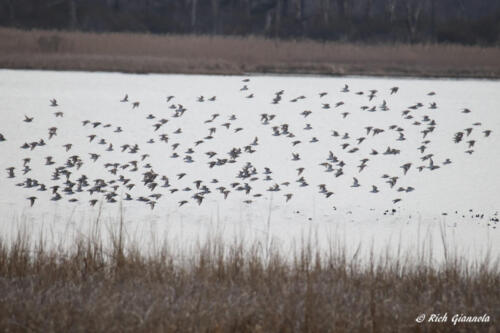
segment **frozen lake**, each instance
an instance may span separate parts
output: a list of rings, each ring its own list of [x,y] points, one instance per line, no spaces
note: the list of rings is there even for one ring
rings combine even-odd
[[[71,232],[85,232],[85,226],[99,215],[111,224],[123,215],[130,237],[144,242],[152,234],[159,238],[166,233],[180,243],[223,230],[226,234],[269,239],[282,244],[293,242],[312,231],[318,235],[318,244],[326,244],[331,237],[340,239],[356,250],[356,244],[383,249],[389,244],[403,243],[410,251],[426,242],[439,254],[442,233],[446,234],[451,245],[467,255],[483,255],[488,248],[498,257],[500,234],[498,226],[500,175],[500,150],[497,146],[500,130],[500,81],[472,80],[425,80],[394,78],[257,76],[134,75],[130,74],[0,70],[0,133],[6,140],[0,142],[0,210],[3,214],[1,231],[8,236],[23,224],[34,230],[64,237]]]

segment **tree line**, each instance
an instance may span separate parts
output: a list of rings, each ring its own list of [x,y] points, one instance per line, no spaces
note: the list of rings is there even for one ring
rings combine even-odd
[[[0,0],[0,25],[9,27],[77,30],[99,32],[139,32],[184,34],[189,33],[223,35],[257,35],[275,38],[309,38],[321,40],[334,40],[352,42],[410,42],[445,42],[487,45],[498,45],[500,40],[500,1],[496,0]]]

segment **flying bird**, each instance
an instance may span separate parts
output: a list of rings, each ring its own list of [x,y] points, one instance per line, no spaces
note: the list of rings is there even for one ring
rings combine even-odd
[[[412,164],[413,163],[407,163],[401,166],[401,167],[403,170],[404,171],[404,175],[406,175]]]
[[[32,207],[34,205],[35,201],[37,198],[38,197],[33,196],[29,197],[26,199],[30,201],[30,207]]]
[[[360,185],[358,179],[355,177],[353,177],[353,185],[352,183],[351,187],[360,187]]]

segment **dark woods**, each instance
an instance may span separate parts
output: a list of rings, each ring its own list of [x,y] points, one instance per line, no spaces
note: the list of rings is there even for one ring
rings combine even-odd
[[[64,29],[100,32],[118,31],[162,33],[187,33],[229,35],[258,35],[285,38],[304,38],[358,42],[445,42],[487,45],[498,45],[500,38],[500,0],[495,0],[0,0],[0,25],[21,28]]]

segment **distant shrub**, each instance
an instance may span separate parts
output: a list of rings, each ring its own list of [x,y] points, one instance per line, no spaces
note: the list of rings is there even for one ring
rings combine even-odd
[[[41,36],[37,39],[37,43],[40,50],[40,51],[44,52],[53,53],[60,51],[62,47],[63,39],[63,38],[57,35],[51,35],[49,36]]]

